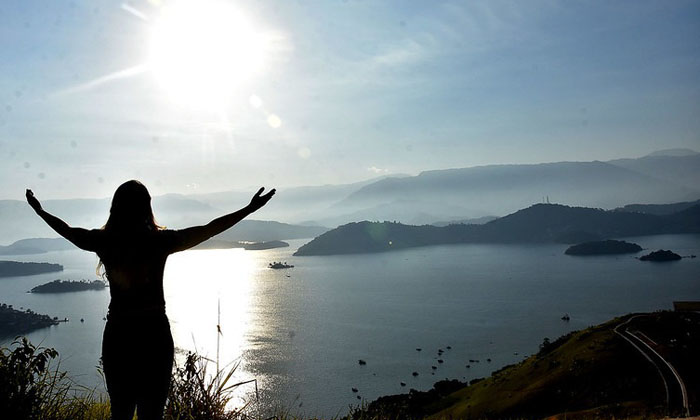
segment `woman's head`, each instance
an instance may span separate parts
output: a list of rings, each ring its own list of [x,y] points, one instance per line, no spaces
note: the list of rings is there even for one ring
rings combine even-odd
[[[131,231],[153,231],[159,228],[155,222],[151,206],[151,197],[145,186],[140,182],[136,180],[130,180],[119,186],[114,194],[111,206],[109,218],[105,226],[105,230],[110,230],[118,232]]]

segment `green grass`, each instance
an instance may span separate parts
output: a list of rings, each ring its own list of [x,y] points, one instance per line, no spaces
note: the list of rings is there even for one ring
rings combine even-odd
[[[109,405],[106,400],[93,391],[87,390],[70,381],[66,373],[59,370],[58,364],[55,369],[51,369],[51,361],[57,358],[58,354],[54,349],[36,347],[25,338],[19,338],[11,345],[15,348],[0,348],[0,405],[4,418],[34,420],[34,419],[51,420],[109,420]]]
[[[33,420],[110,420],[109,402],[101,393],[80,386],[71,381],[55,361],[59,355],[55,349],[36,347],[23,337],[15,340],[9,348],[0,348],[0,403],[3,418]],[[184,365],[176,367],[165,411],[165,420],[243,420],[249,418],[246,413],[247,405],[237,408],[230,408],[230,402],[238,383],[231,383],[231,378],[237,366],[208,375],[205,361],[197,355],[189,353],[186,358]]]
[[[481,418],[508,417],[523,418],[556,416],[562,413],[577,413],[584,418],[635,417],[641,413],[657,413],[659,406],[657,389],[660,385],[654,373],[623,340],[616,336],[611,328],[620,321],[617,319],[604,324],[573,333],[552,343],[544,341],[539,353],[519,363],[500,370],[487,379],[458,391],[449,396],[430,418],[434,420],[450,418]]]

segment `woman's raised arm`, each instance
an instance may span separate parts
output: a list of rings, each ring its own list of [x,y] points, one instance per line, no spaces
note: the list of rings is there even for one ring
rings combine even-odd
[[[173,252],[185,250],[197,245],[202,242],[228,229],[246,217],[264,206],[272,197],[276,191],[275,189],[270,190],[267,194],[262,195],[265,187],[261,187],[253,197],[247,206],[237,211],[220,217],[213,220],[207,224],[202,226],[195,226],[178,231],[180,240]]]
[[[84,250],[96,252],[98,245],[97,239],[93,231],[81,228],[72,227],[59,218],[45,211],[38,200],[30,189],[27,189],[25,194],[28,203],[45,222],[60,235],[78,247]]]

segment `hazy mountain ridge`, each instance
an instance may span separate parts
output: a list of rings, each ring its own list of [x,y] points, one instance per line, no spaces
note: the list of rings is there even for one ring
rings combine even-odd
[[[478,217],[490,214],[505,214],[535,203],[545,201],[548,196],[552,201],[577,205],[586,205],[604,208],[614,208],[632,202],[644,203],[651,202],[673,202],[694,199],[700,196],[700,191],[604,162],[560,162],[531,165],[498,165],[424,172],[414,177],[382,180],[362,188],[337,205],[337,208],[357,209],[371,207],[401,199],[432,201],[435,208],[447,205],[471,209],[473,214],[463,214],[462,217]],[[694,170],[700,174],[700,160]],[[392,216],[386,220],[395,220]]]
[[[65,250],[74,248],[73,244],[63,238],[31,238],[17,241],[7,246],[0,246],[0,255],[25,255],[45,253],[49,251],[54,251]]]
[[[0,249],[0,253],[8,254],[37,253],[54,250],[26,242],[25,238],[54,238],[58,235],[40,219],[25,202],[17,200],[1,200],[0,205],[0,231],[6,241],[19,241]],[[153,198],[153,208],[157,223],[169,229],[175,229],[204,224],[226,213],[207,204],[180,195],[168,195]],[[277,222],[245,219],[223,234],[217,239],[237,241],[264,241],[315,237],[329,229],[321,226],[303,226]],[[78,199],[76,200],[47,200],[42,203],[43,207],[71,225],[90,229],[103,227],[109,215],[109,199]],[[22,246],[28,252],[22,252]],[[246,205],[242,204],[237,209]]]
[[[669,154],[669,150],[656,152],[638,159],[621,159],[611,161],[608,163],[624,168],[665,181],[690,188],[697,189],[700,184],[700,153],[696,153],[685,148],[683,154]]]
[[[367,180],[346,184],[329,184],[313,186],[303,186],[278,189],[274,199],[263,210],[267,219],[283,221],[293,223],[318,222],[329,214],[328,208],[363,186],[370,184],[389,177],[402,177],[407,175],[393,174],[372,178]],[[214,193],[188,195],[187,197],[203,202],[222,210],[238,208],[248,203],[254,191],[253,188],[249,191],[226,191]]]
[[[700,154],[689,150],[673,151],[656,152],[638,159],[622,159],[606,162],[562,162],[520,165],[493,165],[464,168],[425,171],[415,176],[390,175],[350,184],[294,187],[278,190],[277,196],[255,217],[291,223],[318,224],[331,227],[362,220],[393,220],[409,224],[422,224],[508,214],[536,203],[547,201],[611,209],[631,203],[670,203],[697,200],[700,194]],[[206,194],[169,194],[153,198],[153,208],[158,223],[169,228],[178,228],[206,223],[214,218],[242,207],[249,203],[252,191],[228,191]],[[0,231],[7,242],[30,237],[50,237],[55,235],[45,224],[41,223],[26,204],[19,200],[0,200]],[[45,208],[75,226],[94,228],[103,226],[109,214],[110,198],[94,199],[45,200]],[[253,238],[234,238],[241,240],[294,239],[264,236]]]
[[[667,215],[680,212],[695,206],[700,205],[700,200],[694,200],[696,201],[667,204],[630,204],[614,210],[618,211],[631,212],[659,215]]]
[[[263,242],[278,241],[282,239],[297,239],[312,238],[326,232],[328,228],[316,226],[306,226],[294,225],[271,221],[243,220],[232,228],[213,238],[214,241],[236,242],[240,241]],[[53,251],[75,249],[74,245],[62,238],[33,238],[19,240],[7,246],[0,246],[0,255],[21,255],[38,254]]]
[[[413,226],[390,222],[367,222],[351,223],[327,232],[299,248],[295,255],[326,255],[383,252],[392,250],[430,245],[465,243],[574,243],[597,239],[660,234],[685,233],[700,233],[700,205],[669,216],[663,216],[579,207],[572,207],[555,204],[538,204],[482,225],[451,225],[443,227],[429,226]]]

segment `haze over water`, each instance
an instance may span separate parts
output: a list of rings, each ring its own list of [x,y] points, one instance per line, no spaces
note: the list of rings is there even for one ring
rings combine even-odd
[[[220,366],[240,362],[233,381],[257,378],[261,395],[258,405],[265,413],[277,406],[295,413],[330,416],[346,413],[348,405],[360,402],[350,388],[356,387],[364,400],[415,389],[429,389],[435,381],[445,378],[467,380],[485,376],[536,351],[544,337],[554,337],[631,312],[670,309],[674,300],[700,300],[700,261],[696,258],[668,264],[643,263],[630,256],[574,257],[563,255],[565,245],[463,245],[424,247],[388,253],[323,257],[290,257],[304,241],[291,241],[292,247],[263,251],[224,250],[188,251],[170,256],[165,275],[167,309],[178,353],[195,350],[214,361],[216,354],[217,301],[221,306]],[[70,322],[28,334],[31,342],[58,349],[61,356],[61,367],[68,370],[78,383],[93,387],[102,383],[95,369],[99,359],[103,320],[109,299],[108,291],[40,295],[24,293],[33,287],[56,278],[71,279],[94,278],[96,256],[79,250],[13,258],[19,260],[63,263],[65,272],[0,280],[0,292],[5,303],[60,317],[69,317]],[[681,255],[700,254],[700,235],[671,235],[629,239],[650,250],[668,247]],[[267,263],[282,260],[296,266],[289,270],[268,270]],[[253,384],[241,386],[240,400],[253,398]],[[442,365],[437,362],[438,349],[444,349]],[[564,313],[571,314],[570,323],[560,319]],[[366,360],[367,366],[359,366],[358,359]]]

